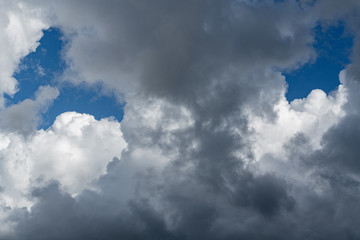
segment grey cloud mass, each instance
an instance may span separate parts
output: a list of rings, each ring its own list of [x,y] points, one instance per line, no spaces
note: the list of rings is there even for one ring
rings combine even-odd
[[[359,97],[358,50],[358,23],[354,20],[359,13],[357,1],[293,1],[199,0],[172,1],[160,0],[52,1],[30,0],[24,6],[39,9],[45,22],[62,30],[69,42],[62,53],[69,66],[61,80],[75,83],[102,84],[126,103],[121,129],[127,147],[120,156],[109,159],[106,172],[93,181],[93,187],[74,194],[66,191],[60,181],[42,182],[41,178],[35,180],[26,196],[34,204],[28,208],[12,207],[7,220],[15,223],[12,231],[3,239],[233,239],[310,239],[360,239],[359,154],[360,128]],[[352,64],[339,75],[346,96],[335,123],[325,129],[318,147],[313,145],[310,131],[305,127],[289,137],[280,147],[282,152],[266,152],[258,159],[259,151],[255,148],[257,132],[251,119],[260,119],[265,124],[277,124],[283,113],[274,107],[283,102],[287,84],[281,72],[295,69],[315,59],[313,27],[342,19],[355,37]],[[38,105],[46,105],[58,95],[57,89],[43,88],[35,100],[27,101],[6,109],[0,115],[2,129],[31,134],[21,126],[29,124],[33,130]],[[21,122],[12,122],[15,114],[25,114]],[[293,128],[285,123],[282,128]],[[332,100],[337,96],[326,96]]]
[[[41,120],[38,115],[42,112],[46,112],[48,108],[52,103],[52,101],[58,97],[59,91],[55,88],[47,86],[41,86],[35,94],[35,100],[27,99],[19,103],[6,108],[0,114],[0,125],[2,129],[9,131],[13,131],[18,132],[24,135],[28,135],[35,130],[39,123],[41,123]]]

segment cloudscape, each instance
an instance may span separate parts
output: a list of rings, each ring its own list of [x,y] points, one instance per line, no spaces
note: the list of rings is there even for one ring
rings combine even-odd
[[[360,11],[360,0],[63,0],[0,0],[0,239],[8,240],[105,239],[209,240],[236,239],[270,239],[303,240],[360,239]]]

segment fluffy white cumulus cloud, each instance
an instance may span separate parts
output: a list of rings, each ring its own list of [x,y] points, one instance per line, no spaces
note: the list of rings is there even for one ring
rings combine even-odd
[[[259,161],[267,154],[272,154],[281,159],[286,159],[284,146],[294,137],[298,134],[303,134],[309,138],[314,149],[319,149],[323,134],[331,127],[340,121],[341,118],[345,116],[345,112],[342,107],[347,101],[347,90],[340,84],[339,89],[328,95],[319,89],[313,90],[306,98],[293,100],[290,104],[284,97],[274,106],[274,110],[277,114],[276,118],[273,122],[255,115],[250,116],[250,127],[255,131],[254,142],[254,150],[255,158]]]
[[[106,172],[106,165],[115,157],[120,158],[122,152],[126,147],[126,143],[123,138],[119,123],[110,119],[95,120],[93,116],[74,112],[66,112],[57,117],[52,127],[46,130],[41,130],[33,137],[29,147],[32,161],[31,166],[31,176],[39,177],[43,176],[47,179],[51,179],[58,180],[62,185],[66,191],[73,194],[78,193],[88,187],[91,187],[91,183]]]
[[[1,147],[0,151],[1,165],[1,190],[0,198],[2,202],[2,214],[6,214],[6,208],[29,207],[33,204],[33,200],[27,198],[31,192],[32,188],[49,183],[49,181],[58,181],[64,190],[72,194],[76,194],[87,188],[94,188],[94,182],[102,175],[106,173],[106,165],[115,157],[120,158],[122,151],[127,147],[125,142],[118,122],[110,119],[95,120],[93,116],[74,112],[66,112],[57,117],[53,125],[48,130],[39,130],[31,136],[27,137],[17,133],[1,133]]]

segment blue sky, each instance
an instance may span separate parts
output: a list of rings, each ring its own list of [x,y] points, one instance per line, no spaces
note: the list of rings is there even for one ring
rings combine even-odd
[[[286,97],[289,102],[297,98],[304,98],[314,89],[320,89],[327,93],[335,90],[340,83],[338,74],[343,70],[350,61],[351,50],[353,45],[353,36],[346,32],[344,25],[341,21],[338,25],[323,27],[321,25],[317,25],[313,30],[313,34],[315,35],[315,41],[313,46],[316,52],[317,56],[316,60],[313,62],[309,62],[300,68],[288,73],[284,73],[288,86],[288,90]]]
[[[46,85],[57,87],[60,91],[60,95],[54,102],[52,106],[42,116],[42,121],[38,127],[45,129],[51,126],[57,116],[64,112],[71,111],[75,111],[81,113],[87,113],[93,115],[97,120],[108,117],[113,117],[119,121],[123,119],[123,105],[118,103],[114,96],[104,95],[99,94],[100,85],[91,87],[85,84],[76,85],[66,82],[59,82],[58,78],[63,72],[66,67],[65,63],[61,56],[62,50],[65,47],[66,43],[60,30],[56,28],[50,28],[43,31],[44,34],[36,51],[29,54],[21,60],[17,71],[14,75],[18,82],[18,87],[19,91],[12,97],[7,95],[7,106],[15,104],[28,98],[33,98],[35,93],[39,86]]]

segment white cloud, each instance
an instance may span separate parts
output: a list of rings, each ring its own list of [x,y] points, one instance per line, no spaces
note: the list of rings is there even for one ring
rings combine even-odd
[[[277,118],[273,123],[263,118],[255,115],[250,116],[250,127],[255,131],[254,142],[254,152],[256,160],[260,161],[265,155],[270,154],[279,159],[288,159],[285,155],[284,145],[288,143],[291,138],[300,133],[309,138],[314,150],[321,147],[320,143],[323,135],[328,129],[339,121],[345,114],[342,108],[347,101],[347,90],[340,84],[338,89],[329,95],[318,89],[314,90],[304,99],[296,99],[289,103],[283,96],[279,103],[274,105],[274,109],[277,114]]]
[[[113,157],[120,157],[122,152],[126,148],[126,144],[123,138],[119,123],[110,119],[95,120],[93,116],[86,114],[81,114],[73,112],[67,112],[58,116],[52,127],[46,130],[40,130],[33,138],[29,147],[33,161],[31,169],[31,176],[44,176],[48,179],[56,179],[63,185],[64,189],[71,193],[78,193],[87,187],[91,186],[91,182],[106,172],[106,167]]]
[[[109,119],[95,120],[93,116],[74,112],[67,112],[58,116],[52,126],[46,130],[40,130],[29,137],[25,137],[16,133],[0,133],[0,152],[1,186],[3,190],[0,194],[0,199],[3,203],[3,207],[29,207],[34,203],[26,196],[30,194],[31,188],[46,184],[50,181],[55,180],[59,182],[63,190],[72,194],[76,194],[87,188],[93,188],[92,183],[102,175],[106,173],[106,165],[115,157],[121,157],[122,152],[127,145],[123,138],[119,122]],[[6,209],[2,209],[1,214],[6,214]]]

